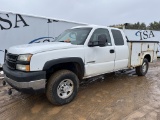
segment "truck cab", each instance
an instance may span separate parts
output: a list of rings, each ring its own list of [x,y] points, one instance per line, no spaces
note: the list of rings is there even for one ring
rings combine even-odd
[[[6,75],[6,82],[18,91],[30,93],[41,92],[45,92],[48,99],[51,103],[61,105],[71,102],[77,94],[79,86],[79,81],[83,79],[107,73],[124,69],[136,68],[136,71],[139,76],[143,76],[147,73],[149,65],[148,62],[152,62],[157,59],[157,48],[158,44],[156,41],[151,43],[147,42],[146,43],[132,42],[128,42],[122,30],[116,28],[112,28],[101,26],[79,26],[67,30],[62,33],[54,42],[50,43],[28,44],[26,45],[14,46],[8,49],[3,67],[4,72]]]

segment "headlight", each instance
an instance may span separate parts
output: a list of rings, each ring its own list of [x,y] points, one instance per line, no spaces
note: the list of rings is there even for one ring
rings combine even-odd
[[[18,61],[30,61],[32,56],[31,54],[27,54],[25,55],[19,55],[18,57]]]
[[[17,64],[16,67],[17,70],[26,71],[30,71],[30,65],[25,65]]]

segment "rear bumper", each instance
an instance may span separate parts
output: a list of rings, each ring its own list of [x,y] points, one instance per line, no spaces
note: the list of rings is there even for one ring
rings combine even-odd
[[[7,83],[17,90],[21,92],[30,93],[45,92],[46,80],[46,73],[45,71],[31,72],[23,72],[15,70],[13,70],[9,69],[4,63],[3,68],[4,74],[6,75],[5,80]]]

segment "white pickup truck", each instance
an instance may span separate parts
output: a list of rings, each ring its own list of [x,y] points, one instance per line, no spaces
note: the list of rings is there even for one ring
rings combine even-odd
[[[6,54],[5,58],[5,62],[3,66],[3,70],[6,76],[5,81],[18,91],[29,93],[40,92],[45,92],[48,99],[51,103],[61,105],[71,102],[77,94],[79,86],[79,81],[83,79],[111,72],[120,70],[125,69],[135,68],[138,76],[143,76],[147,73],[150,62],[157,60],[158,45],[158,41],[127,41],[127,40],[122,30],[116,28],[112,28],[100,26],[82,26],[69,29],[63,32],[54,42],[50,43],[39,43],[23,45],[16,46],[9,48]]]

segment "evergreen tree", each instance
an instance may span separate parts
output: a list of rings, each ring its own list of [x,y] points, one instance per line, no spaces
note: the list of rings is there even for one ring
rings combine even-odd
[[[132,29],[145,30],[160,30],[160,21],[158,22],[155,21],[151,23],[147,26],[143,21],[142,23],[138,22],[133,24],[128,24],[126,27],[126,29]],[[123,27],[123,25],[121,24],[117,25],[111,25],[111,27],[116,27],[122,29]]]

